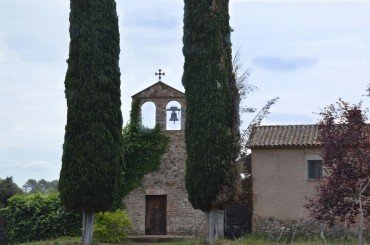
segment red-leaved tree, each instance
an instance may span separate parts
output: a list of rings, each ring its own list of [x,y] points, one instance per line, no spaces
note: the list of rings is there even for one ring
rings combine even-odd
[[[332,224],[336,221],[355,223],[359,223],[359,228],[360,240],[362,240],[363,218],[370,216],[370,203],[369,198],[370,190],[370,141],[369,126],[366,122],[365,110],[361,108],[361,104],[357,105],[351,105],[341,100],[334,105],[331,105],[325,108],[321,114],[322,118],[319,124],[319,139],[322,143],[323,147],[323,154],[324,178],[320,185],[316,187],[317,191],[317,196],[311,198],[306,206],[311,211],[311,215],[318,220]]]

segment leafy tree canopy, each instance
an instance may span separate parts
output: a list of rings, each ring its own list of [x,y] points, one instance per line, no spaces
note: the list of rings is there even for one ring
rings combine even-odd
[[[58,192],[58,187],[59,181],[57,180],[48,181],[44,179],[39,180],[37,181],[33,179],[29,179],[23,186],[23,189],[25,193],[31,193],[29,194],[36,193],[42,193],[44,194],[49,193]]]
[[[0,208],[6,207],[8,203],[8,199],[14,195],[23,193],[22,192],[22,191],[13,180],[13,177],[6,177],[5,179],[1,179],[0,177]]]
[[[370,216],[370,202],[368,198],[370,191],[370,130],[369,124],[366,124],[366,110],[362,109],[361,104],[357,105],[352,105],[340,99],[336,104],[327,106],[321,114],[322,118],[319,127],[319,137],[323,145],[323,166],[326,173],[322,182],[317,188],[317,196],[310,199],[306,207],[310,210],[313,217],[319,220],[333,224],[338,217],[342,221],[346,220],[352,222],[358,220],[359,215]]]

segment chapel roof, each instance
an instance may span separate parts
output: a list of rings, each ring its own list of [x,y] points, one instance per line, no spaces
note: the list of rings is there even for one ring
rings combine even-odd
[[[248,142],[247,143],[247,147],[251,149],[260,149],[283,148],[317,148],[321,147],[321,143],[317,140],[318,134],[318,125],[272,125],[270,126],[255,126],[253,129]]]
[[[170,86],[163,82],[160,81],[152,85],[133,95],[132,94],[132,98],[138,98],[136,97],[147,98],[170,97],[175,98],[185,98],[185,94],[182,92]]]

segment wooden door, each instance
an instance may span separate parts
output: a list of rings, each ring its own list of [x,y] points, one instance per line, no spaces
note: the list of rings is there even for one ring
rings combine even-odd
[[[166,233],[166,212],[167,200],[166,195],[147,195],[146,198],[146,205],[145,228],[145,234],[148,235],[165,235]]]

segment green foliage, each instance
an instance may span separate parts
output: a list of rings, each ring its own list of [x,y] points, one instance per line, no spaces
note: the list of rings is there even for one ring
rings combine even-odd
[[[1,179],[0,177],[0,208],[6,207],[8,202],[8,199],[14,195],[23,193],[22,192],[22,190],[18,187],[16,183],[13,182],[13,178],[11,177],[6,177],[5,179]]]
[[[65,130],[65,139],[63,147],[62,166],[60,177],[59,189],[62,201],[69,209],[93,212],[108,210],[112,207],[113,198],[117,185],[116,181],[123,161],[122,142],[122,124],[119,58],[120,49],[119,42],[118,17],[116,11],[116,2],[112,0],[81,0],[70,2],[70,44],[67,74],[65,80],[65,92],[68,110],[67,115],[67,124]]]
[[[118,243],[122,241],[127,235],[129,229],[133,226],[127,214],[122,210],[117,210],[114,212],[102,212],[97,214],[95,219],[94,230],[94,234],[96,242]]]
[[[29,195],[18,195],[14,196],[8,200],[8,206],[0,210],[0,217],[6,220],[6,230],[7,236],[11,243],[19,243],[54,238],[62,236],[74,236],[80,234],[81,230],[80,227],[81,215],[78,213],[69,211],[64,208],[61,202],[58,194],[50,194],[46,195],[42,194],[31,194]]]
[[[195,208],[204,211],[209,211],[218,195],[225,178],[225,174],[229,171],[235,155],[236,148],[234,139],[236,131],[237,117],[235,113],[237,106],[232,104],[233,99],[232,86],[235,86],[235,78],[232,73],[231,49],[228,7],[229,1],[211,0],[185,0],[183,51],[185,59],[184,67],[183,82],[186,92],[187,107],[186,114],[185,135],[187,155],[186,170],[186,186],[189,196],[189,200]]]
[[[130,122],[123,130],[123,141],[124,163],[124,172],[120,186],[118,195],[115,206],[118,207],[121,202],[122,197],[126,196],[128,193],[141,184],[144,175],[150,172],[158,170],[161,162],[161,157],[165,152],[169,143],[169,137],[162,134],[158,125],[153,129],[146,128],[142,126],[139,119],[140,113],[140,100],[136,100],[133,104],[130,116]]]
[[[37,181],[33,179],[29,179],[23,186],[24,191],[27,193],[33,194],[34,193],[44,193],[42,194],[58,192],[58,185],[59,181],[58,180],[48,181],[44,180],[46,179],[42,179],[38,181]]]

